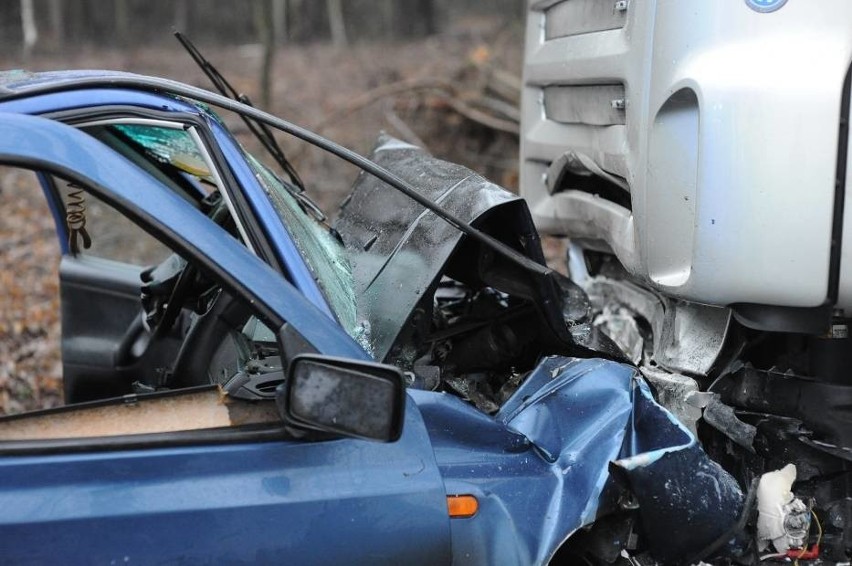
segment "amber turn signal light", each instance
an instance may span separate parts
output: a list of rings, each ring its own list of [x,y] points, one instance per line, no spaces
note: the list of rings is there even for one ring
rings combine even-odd
[[[474,516],[478,510],[478,501],[473,495],[449,495],[447,498],[448,511],[451,518],[468,518]]]

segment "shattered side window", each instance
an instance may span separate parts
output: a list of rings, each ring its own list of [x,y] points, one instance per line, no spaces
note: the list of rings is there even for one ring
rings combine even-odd
[[[113,127],[145,149],[151,156],[199,179],[211,183],[215,183],[212,173],[194,141],[184,130],[146,125],[132,124],[120,124]]]
[[[331,307],[344,329],[354,337],[356,333],[356,319],[354,285],[351,268],[344,246],[333,236],[328,227],[304,211],[300,204],[288,191],[278,177],[254,157],[245,152],[247,159],[284,225],[293,239],[301,254],[317,281]]]
[[[216,190],[216,179],[194,139],[187,130],[180,127],[117,122],[117,123],[83,125],[79,128],[128,158],[195,206]],[[87,196],[85,201],[77,201],[82,194],[79,189],[57,178],[56,184],[62,197],[67,215],[75,215],[90,236],[90,246],[78,251],[86,255],[137,265],[154,265],[171,253],[128,220],[91,196]]]

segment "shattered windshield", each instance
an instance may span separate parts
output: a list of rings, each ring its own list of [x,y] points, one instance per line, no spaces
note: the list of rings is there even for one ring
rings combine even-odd
[[[290,234],[339,321],[346,331],[356,339],[356,307],[352,269],[343,244],[331,233],[330,228],[306,212],[277,176],[257,159],[244,150],[247,159],[284,225]]]

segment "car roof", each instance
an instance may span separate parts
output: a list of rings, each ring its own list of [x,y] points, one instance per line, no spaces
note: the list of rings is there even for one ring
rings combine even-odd
[[[126,78],[141,77],[141,75],[127,72],[110,70],[77,70],[34,72],[21,69],[0,71],[0,100],[7,96],[25,94],[30,88],[52,84],[57,84],[82,78],[98,78],[105,79],[122,77]]]

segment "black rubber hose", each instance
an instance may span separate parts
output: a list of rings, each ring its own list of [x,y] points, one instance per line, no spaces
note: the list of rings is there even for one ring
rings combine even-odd
[[[744,529],[754,507],[759,479],[755,477],[750,484],[739,520],[727,530],[700,551],[694,555],[688,564],[698,564],[706,558],[716,552],[719,548]]]

